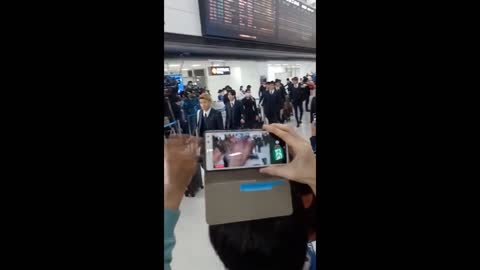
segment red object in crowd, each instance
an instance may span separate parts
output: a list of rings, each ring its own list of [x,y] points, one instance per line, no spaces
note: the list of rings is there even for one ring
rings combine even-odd
[[[311,81],[307,83],[308,87],[311,89],[315,89],[316,87],[314,83],[314,82]]]

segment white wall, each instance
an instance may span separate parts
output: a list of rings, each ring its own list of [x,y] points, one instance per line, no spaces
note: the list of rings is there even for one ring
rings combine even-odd
[[[200,15],[199,9],[198,0],[164,0],[164,18],[165,22],[164,27],[164,32],[188,35],[198,36],[202,36],[201,28]]]

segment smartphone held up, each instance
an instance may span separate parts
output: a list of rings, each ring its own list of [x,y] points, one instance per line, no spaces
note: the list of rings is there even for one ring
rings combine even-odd
[[[209,131],[205,134],[206,154],[206,170],[209,171],[239,169],[263,167],[273,165],[286,164],[288,161],[288,151],[286,143],[275,135],[263,130],[239,130],[237,131]]]

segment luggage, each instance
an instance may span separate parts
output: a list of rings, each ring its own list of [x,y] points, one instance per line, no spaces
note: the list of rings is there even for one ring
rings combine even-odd
[[[293,114],[293,107],[290,101],[289,102],[288,100],[284,102],[283,110],[282,113],[282,117],[284,121],[290,121],[290,118]]]

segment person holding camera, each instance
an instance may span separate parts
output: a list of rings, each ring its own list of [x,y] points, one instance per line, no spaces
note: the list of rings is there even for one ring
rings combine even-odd
[[[297,270],[314,269],[316,264],[314,252],[310,242],[316,240],[315,206],[316,198],[316,158],[309,143],[288,126],[279,124],[264,125],[265,130],[276,135],[286,142],[293,157],[289,164],[266,167],[259,170],[264,173],[292,180],[292,205],[294,209],[293,214],[289,216],[209,226],[209,233],[211,244],[226,268],[234,270],[281,269]],[[172,253],[175,243],[174,228],[180,216],[179,207],[183,198],[183,191],[188,185],[197,163],[198,138],[183,136],[175,136],[165,144],[164,153],[164,269],[171,269]]]

